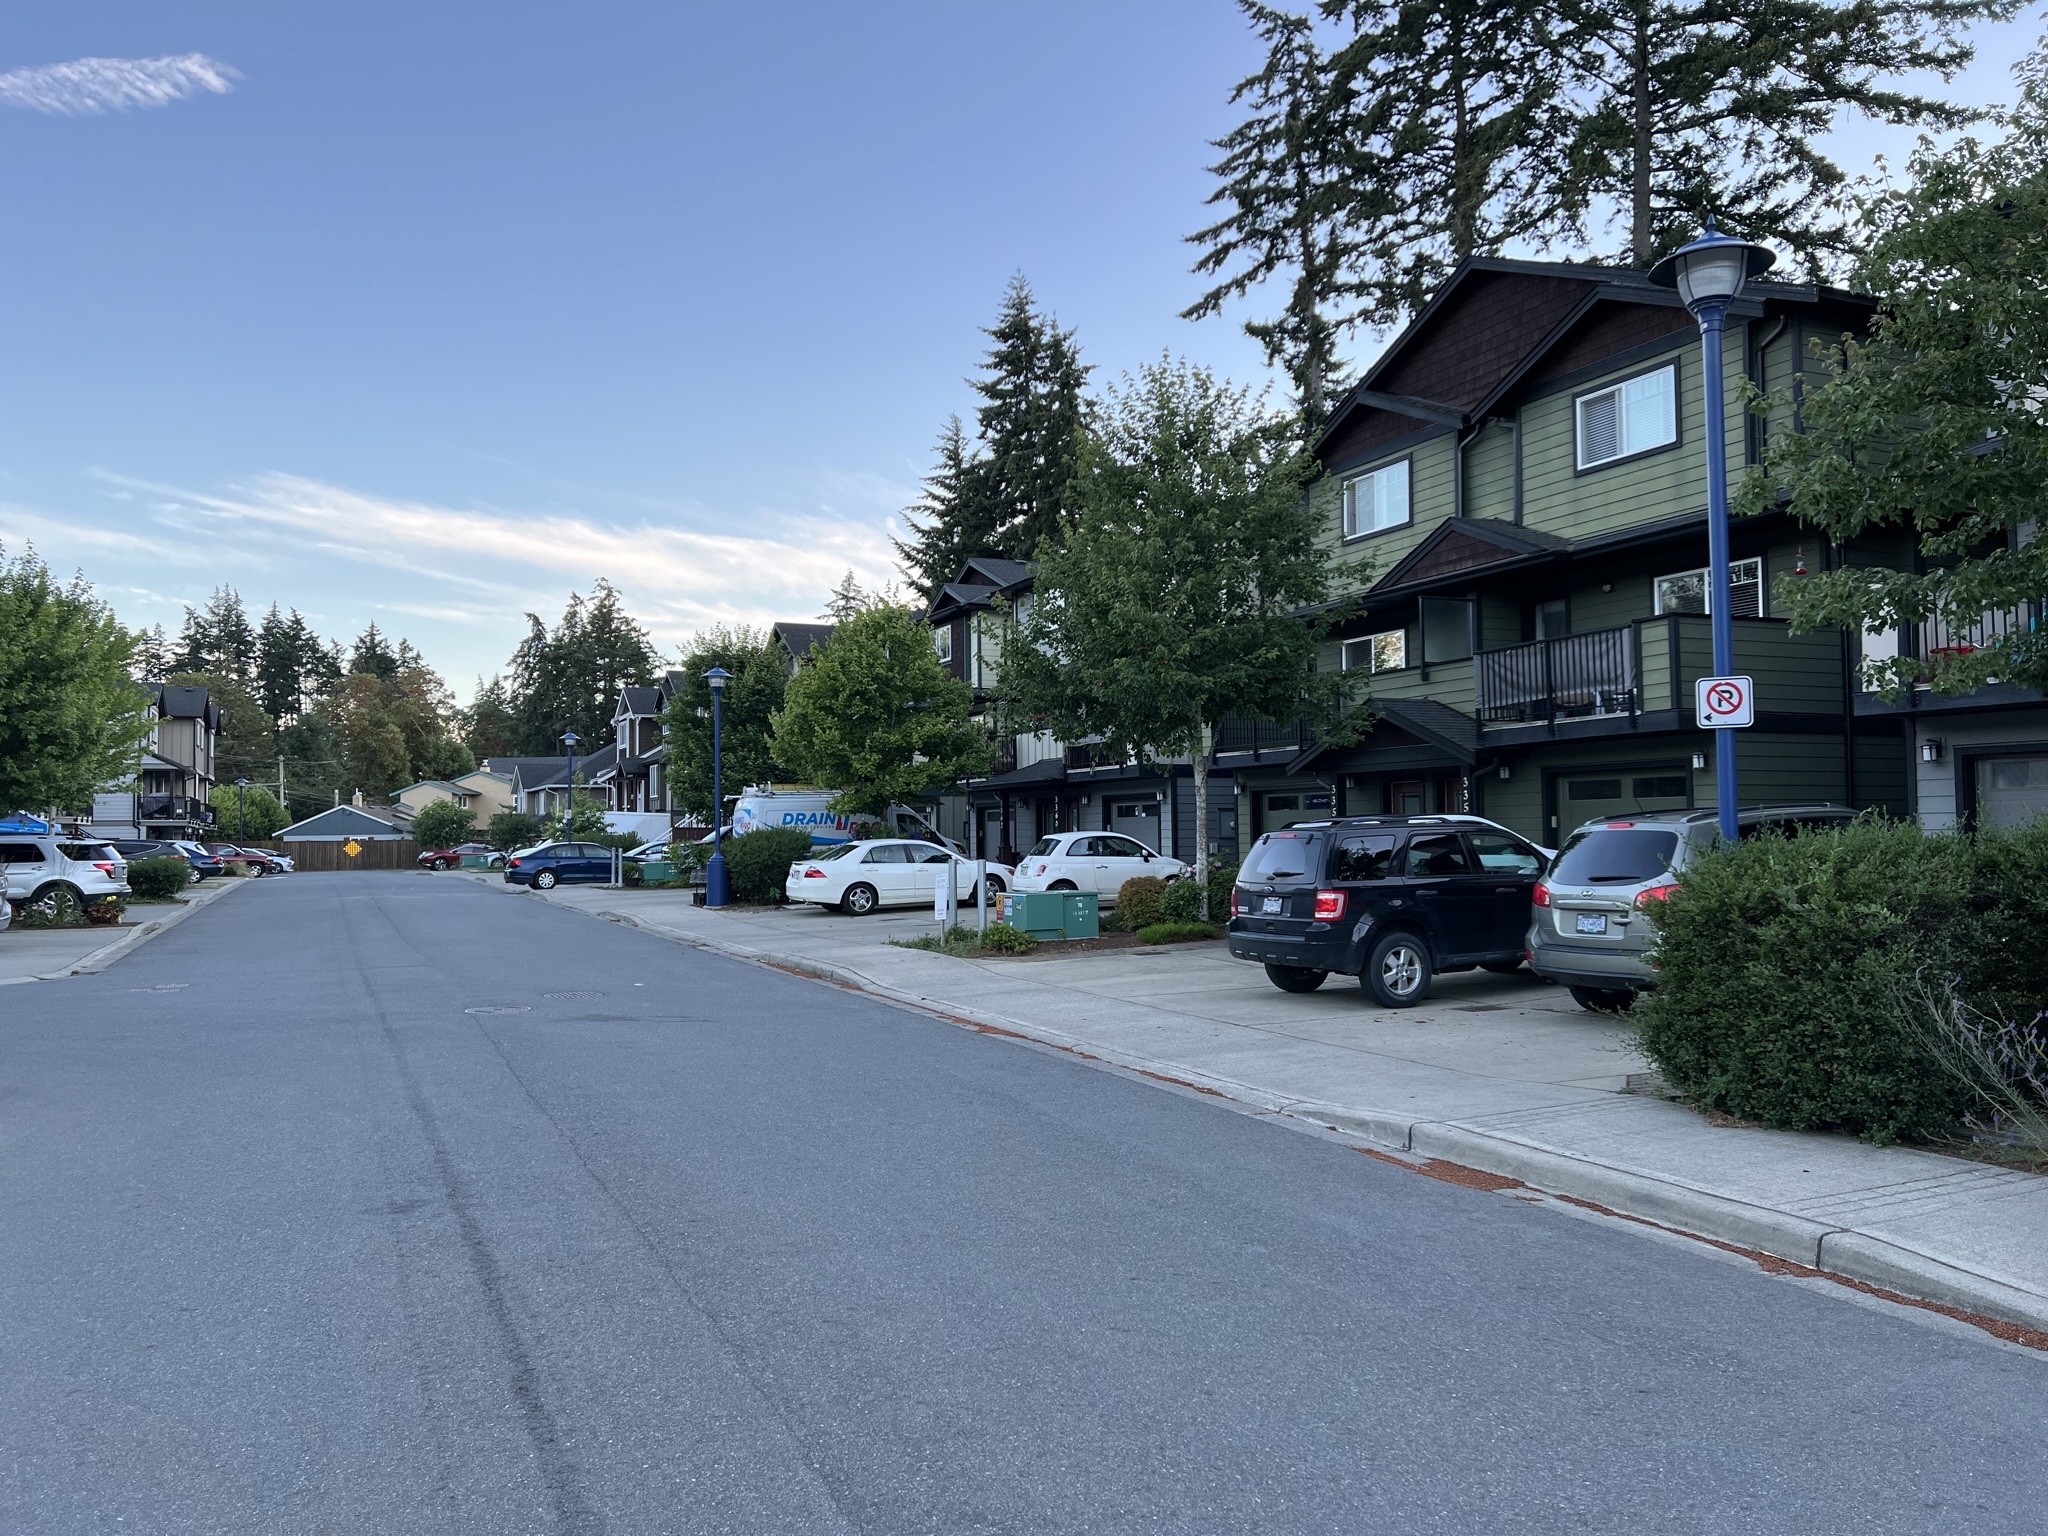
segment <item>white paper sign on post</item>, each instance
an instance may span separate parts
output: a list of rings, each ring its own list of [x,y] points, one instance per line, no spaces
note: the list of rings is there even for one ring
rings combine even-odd
[[[950,862],[937,866],[936,873],[934,913],[935,919],[942,924],[948,923],[952,914],[952,871]]]
[[[1754,724],[1754,693],[1752,679],[1747,676],[1699,678],[1696,684],[1696,724],[1703,729],[1745,728]]]

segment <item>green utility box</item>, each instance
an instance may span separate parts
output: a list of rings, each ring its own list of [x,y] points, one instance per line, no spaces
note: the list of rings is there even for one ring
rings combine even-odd
[[[459,857],[459,868],[466,870],[485,870],[492,867],[490,855],[464,854]]]
[[[638,866],[641,878],[644,883],[665,883],[674,881],[676,874],[676,865],[670,860],[648,860],[640,862]]]
[[[1099,896],[1092,891],[1006,892],[1001,900],[1001,920],[1040,940],[1095,938],[1100,937]]]

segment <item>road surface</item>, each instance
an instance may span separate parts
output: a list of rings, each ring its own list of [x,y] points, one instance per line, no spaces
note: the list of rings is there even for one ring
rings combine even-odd
[[[452,878],[362,872],[274,879],[208,909],[98,976],[0,990],[0,1532],[729,1533],[1887,1532],[2038,1529],[2048,1504],[2048,1359],[1821,1284],[1774,1278],[1699,1246],[1439,1182],[1144,1081]]]

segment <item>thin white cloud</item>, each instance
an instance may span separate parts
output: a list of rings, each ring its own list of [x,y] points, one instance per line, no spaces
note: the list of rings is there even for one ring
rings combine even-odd
[[[240,74],[231,67],[197,52],[140,59],[88,57],[64,63],[23,68],[0,74],[0,103],[47,114],[73,116],[162,107],[203,93],[226,94]]]
[[[82,545],[100,551],[146,557],[173,564],[196,567],[207,562],[205,552],[187,546],[117,529],[105,528],[73,519],[56,519],[20,506],[0,504],[0,542],[16,543],[30,541],[59,546]]]

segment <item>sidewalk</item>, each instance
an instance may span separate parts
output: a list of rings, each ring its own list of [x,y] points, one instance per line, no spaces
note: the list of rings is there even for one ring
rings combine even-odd
[[[968,960],[890,946],[887,939],[935,931],[928,912],[852,919],[813,908],[705,911],[681,892],[562,888],[540,899],[744,957],[758,959],[1220,1094],[1257,1109],[1334,1129],[1418,1160],[1440,1159],[1889,1290],[2048,1331],[2048,1178],[1906,1148],[1878,1148],[1847,1138],[1717,1126],[1682,1106],[1624,1088],[1647,1067],[1633,1052],[1626,1025],[1579,1010],[1559,988],[1478,972],[1439,977],[1432,999],[1413,1011],[1375,1010],[1347,977],[1306,996],[1279,993],[1256,966],[1230,959],[1221,944],[1106,951],[1055,958]]]
[[[183,895],[176,906],[151,904],[130,907],[128,914],[133,926],[44,929],[31,929],[15,924],[0,933],[0,987],[99,972],[137,946],[184,920],[193,911],[220,899],[227,891],[253,881],[222,878]]]

